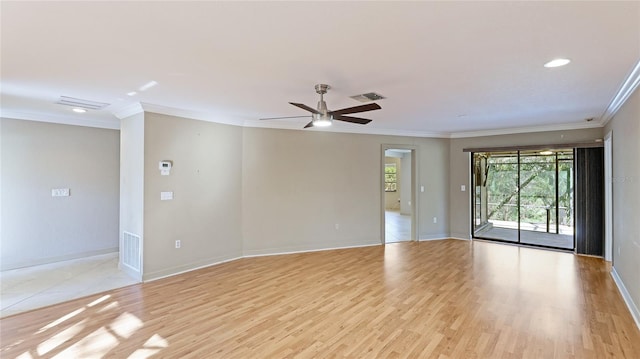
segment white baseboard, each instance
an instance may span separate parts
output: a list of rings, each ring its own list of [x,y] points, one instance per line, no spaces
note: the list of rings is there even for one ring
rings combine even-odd
[[[379,243],[363,243],[359,244],[347,245],[342,246],[319,248],[299,248],[286,250],[286,248],[263,250],[246,251],[245,255],[232,255],[222,256],[177,267],[169,268],[143,275],[142,282],[149,282],[189,272],[208,267],[244,258],[279,255],[314,252],[341,249],[355,248],[382,245]]]
[[[181,266],[162,270],[143,275],[143,282],[149,282],[181,274],[216,265],[232,261],[243,258],[242,256],[234,255],[227,255],[225,256],[221,256]]]
[[[468,233],[451,233],[449,237],[450,238],[466,240],[470,240],[472,239],[470,234]]]
[[[440,240],[449,239],[450,237],[446,234],[435,234],[437,235],[432,235],[420,236],[418,240],[419,241],[425,241]]]
[[[353,244],[341,246],[332,247],[314,248],[281,248],[277,249],[255,250],[246,250],[243,256],[245,258],[256,257],[269,256],[291,254],[324,251],[340,249],[357,248],[363,247],[376,246],[381,245],[381,243],[363,243],[359,244]]]
[[[619,276],[614,266],[611,271],[611,275],[619,290],[633,318],[637,327],[640,329],[640,312],[638,308],[634,302],[630,294],[626,288],[622,280]]]
[[[472,239],[470,238],[465,238],[453,237],[453,236],[448,238],[452,239],[465,241],[469,241]]]
[[[11,264],[6,267],[1,267],[1,271],[17,269],[28,267],[41,265],[60,262],[106,254],[117,254],[119,250],[118,247],[109,248],[98,250],[88,251],[76,253],[68,255],[58,256],[39,259],[22,262]]]

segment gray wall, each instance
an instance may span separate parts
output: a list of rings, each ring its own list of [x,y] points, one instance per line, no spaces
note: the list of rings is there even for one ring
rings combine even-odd
[[[1,130],[1,228],[0,238],[1,254],[1,269],[4,270],[117,251],[118,247],[119,149],[119,132],[112,130],[2,118],[0,122]],[[51,197],[52,188],[70,188],[70,197]]]
[[[640,217],[640,150],[640,90],[636,90],[605,128],[604,133],[612,132],[612,161],[613,219],[613,267],[624,284],[635,305],[636,315],[640,306],[640,240],[638,234],[638,224]]]
[[[466,148],[493,147],[505,146],[573,143],[594,141],[603,137],[602,128],[594,128],[590,129],[542,132],[489,136],[450,139],[450,163],[449,176],[451,183],[449,198],[450,205],[449,210],[449,229],[452,237],[466,239],[470,238],[471,215],[470,210],[471,187],[470,180],[470,154],[462,151]],[[461,192],[461,185],[466,185],[466,192]]]
[[[242,253],[242,211],[242,128],[240,127],[187,119],[145,112],[144,119],[144,279],[156,278],[196,268],[229,259],[240,257]],[[174,161],[170,176],[161,176],[157,163],[162,160]],[[160,201],[161,191],[174,191],[174,200]],[[175,249],[175,240],[181,240],[181,249]]]
[[[448,140],[304,131],[245,128],[243,143],[243,232],[244,254],[249,255],[373,244],[381,244],[381,170],[382,144],[417,146],[418,158],[418,181],[430,189],[426,193],[418,193],[420,206],[417,218],[420,238],[447,237],[447,196]],[[436,215],[444,220],[435,225],[429,219]]]

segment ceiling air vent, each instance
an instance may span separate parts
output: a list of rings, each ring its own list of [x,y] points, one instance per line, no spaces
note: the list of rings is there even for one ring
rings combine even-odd
[[[367,102],[385,99],[385,97],[381,95],[374,92],[369,92],[371,93],[366,93],[358,95],[351,96],[349,97],[353,99],[360,102]]]
[[[55,103],[59,104],[69,106],[76,108],[80,108],[88,110],[100,110],[104,108],[110,104],[105,103],[87,100],[70,97],[65,96],[61,96],[58,102]]]

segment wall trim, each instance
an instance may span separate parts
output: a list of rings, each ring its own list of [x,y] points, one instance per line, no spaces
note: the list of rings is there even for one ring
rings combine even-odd
[[[164,106],[147,103],[141,103],[144,112],[149,112],[166,115],[210,122],[229,125],[242,126],[244,121],[239,118],[221,114],[211,113],[207,113],[196,111],[185,110]]]
[[[205,268],[245,258],[294,254],[316,252],[343,249],[377,246],[382,245],[379,243],[368,243],[364,244],[350,245],[344,246],[309,249],[289,250],[284,248],[265,250],[253,250],[253,254],[221,256],[211,259],[200,261],[190,264],[162,270],[143,275],[142,282],[150,282],[186,273]]]
[[[470,234],[458,233],[451,233],[449,237],[449,238],[456,239],[467,240],[471,240],[472,238]]]
[[[118,264],[118,269],[126,274],[136,281],[141,282],[143,281],[141,272],[136,271],[134,270],[130,267],[126,265],[123,265],[119,259]]]
[[[614,96],[609,105],[601,117],[600,122],[600,126],[605,126],[615,115],[620,108],[640,84],[640,61],[638,61]]]
[[[220,264],[237,260],[244,257],[239,256],[235,255],[225,255],[207,259],[185,265],[178,266],[149,273],[150,274],[143,274],[142,282],[149,282],[174,276],[201,269]]]
[[[418,237],[418,241],[423,241],[442,240],[449,239],[451,238],[448,234],[444,233],[440,234],[430,235],[423,236]]]
[[[0,116],[1,118],[11,119],[33,121],[50,123],[99,128],[118,130],[120,129],[120,125],[119,121],[113,120],[104,120],[92,118],[79,118],[53,115],[44,113],[31,113],[2,110]]]
[[[612,267],[611,275],[618,288],[619,291],[633,318],[638,329],[640,329],[640,311],[634,302],[630,294],[626,288],[622,280],[619,276],[615,268],[616,267]]]
[[[475,137],[564,130],[575,130],[589,128],[602,128],[607,121],[599,121],[543,125],[537,126],[504,128],[500,129],[456,132],[439,132],[404,130],[365,127],[333,126],[329,129],[320,129],[316,128],[302,129],[303,124],[293,121],[270,121],[248,120],[237,117],[222,114],[199,112],[146,103],[134,103],[112,112],[114,120],[83,118],[78,119],[70,117],[60,116],[43,113],[26,113],[3,110],[0,117],[27,120],[120,130],[120,123],[116,119],[123,119],[144,112],[148,112],[209,122],[253,128],[283,129],[301,131],[342,133],[372,135],[394,136],[424,138],[460,138]],[[637,87],[640,80],[633,83]],[[630,92],[624,99],[628,97]]]
[[[279,248],[265,249],[245,250],[244,253],[243,258],[280,255],[305,253],[325,251],[342,249],[359,248],[363,247],[378,246],[382,244],[378,243],[355,243],[342,246],[330,247],[324,247],[320,248],[316,247],[310,247],[306,248],[302,247],[281,247]]]
[[[499,129],[462,132],[455,132],[450,134],[449,138],[456,138],[479,137],[483,136],[506,135],[522,133],[547,132],[550,131],[573,130],[604,127],[598,122],[593,121],[591,122],[580,122],[574,123],[554,124],[523,127],[515,127]]]
[[[111,248],[89,251],[67,255],[45,258],[40,260],[32,261],[27,261],[16,264],[9,267],[1,267],[0,271],[19,269],[27,267],[42,265],[59,262],[71,260],[100,255],[110,254],[115,253],[116,255],[120,252],[118,247],[111,247]]]
[[[144,110],[141,104],[142,103],[137,102],[132,104],[113,112],[113,115],[117,117],[117,118],[121,120],[140,113],[144,112]]]

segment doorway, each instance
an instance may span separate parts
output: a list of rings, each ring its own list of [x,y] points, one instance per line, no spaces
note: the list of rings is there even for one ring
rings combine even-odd
[[[479,152],[473,154],[472,167],[473,209],[473,237],[478,238],[570,250],[575,249],[574,224],[574,149],[553,149],[555,150],[533,151]]]
[[[415,220],[416,216],[415,189],[415,149],[403,146],[394,146],[392,147],[383,147],[382,160],[382,221],[382,233],[383,243],[391,243],[415,240]]]

